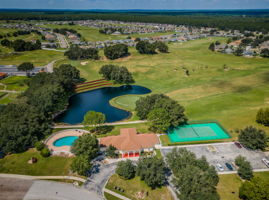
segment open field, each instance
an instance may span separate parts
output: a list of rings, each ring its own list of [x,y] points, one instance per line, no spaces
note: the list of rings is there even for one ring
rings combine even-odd
[[[114,174],[109,180],[106,186],[106,188],[123,195],[134,200],[142,198],[138,198],[138,192],[144,192],[144,193],[148,192],[148,195],[145,195],[144,200],[153,200],[151,199],[158,200],[172,200],[173,198],[169,191],[166,187],[158,188],[157,187],[154,191],[149,187],[142,181],[141,182],[139,177],[136,177],[130,180],[125,180],[121,179],[118,175]],[[114,189],[115,186],[119,187],[125,190],[125,192],[120,192]]]
[[[106,200],[122,200],[106,192],[104,192],[104,197],[105,195]]]
[[[2,88],[4,89],[9,90],[19,91],[23,91],[27,89],[27,87],[26,82],[29,78],[22,76],[12,76],[10,77],[5,78],[1,80],[0,79],[0,84],[6,87]]]
[[[63,57],[63,53],[61,52],[54,51],[40,50],[36,50],[32,51],[27,51],[20,53],[19,53],[16,55],[12,55],[6,56],[0,59],[0,65],[18,65],[24,62],[31,62],[36,66],[43,66],[49,63],[54,60],[56,60]]]
[[[130,49],[131,55],[129,57],[112,61],[104,59],[102,50],[100,53],[102,57],[99,61],[91,61],[87,64],[83,65],[78,61],[63,60],[57,64],[67,63],[71,63],[81,71],[81,75],[88,80],[93,80],[101,77],[98,73],[101,66],[105,64],[116,64],[126,66],[133,74],[137,85],[141,85],[149,88],[155,93],[164,93],[176,100],[186,108],[186,113],[190,120],[208,120],[212,119],[217,120],[229,131],[234,138],[238,135],[233,130],[236,128],[243,128],[247,125],[253,125],[268,130],[269,129],[261,126],[255,123],[255,117],[258,109],[269,105],[269,101],[268,97],[269,93],[269,80],[268,59],[258,58],[249,58],[239,57],[209,51],[208,47],[211,42],[216,40],[225,41],[225,38],[208,38],[182,43],[174,43],[169,45],[170,53],[166,54],[150,55],[139,55],[134,48]],[[132,110],[137,97],[131,96],[123,96],[111,101],[121,107]],[[189,70],[191,76],[186,77],[183,67]],[[129,106],[124,106],[127,101]]]
[[[2,159],[0,159],[0,173],[20,174],[27,175],[49,175],[53,176],[60,175],[67,175],[69,174],[70,166],[73,158],[69,158],[53,156],[47,158],[43,158],[40,154],[33,149],[31,149],[23,153],[9,155]],[[38,160],[38,162],[34,164],[27,164],[28,160],[32,157],[36,157]]]
[[[238,175],[236,174],[231,174],[227,175],[219,175],[220,181],[219,179],[219,183],[217,187],[218,192],[221,198],[221,200],[239,200],[239,196],[238,198],[239,192],[239,188],[242,182],[242,181]],[[254,173],[254,175],[263,179],[267,181],[269,181],[269,172],[257,172],[259,173]]]

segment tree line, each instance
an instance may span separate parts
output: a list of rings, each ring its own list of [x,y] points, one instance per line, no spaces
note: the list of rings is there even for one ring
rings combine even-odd
[[[36,40],[35,42],[25,41],[21,39],[18,39],[14,41],[11,41],[7,39],[3,39],[1,42],[1,45],[9,48],[13,48],[14,50],[15,51],[20,52],[25,51],[29,51],[41,49],[41,44],[40,40]]]
[[[74,84],[80,80],[80,72],[73,66],[63,64],[52,73],[48,73],[42,72],[31,78],[27,83],[28,89],[20,95],[15,103],[9,103],[8,105],[0,107],[0,146],[1,152],[5,154],[22,152],[33,146],[35,143],[51,133],[51,126],[53,118],[56,114],[65,109],[68,104],[68,98],[74,91]]]
[[[194,11],[178,12],[132,12],[125,13],[123,12],[119,13],[115,12],[100,12],[82,11],[78,12],[66,11],[57,11],[57,13],[49,11],[45,11],[36,13],[33,11],[29,12],[7,11],[3,12],[2,10],[0,18],[2,20],[38,20],[61,21],[72,20],[70,21],[91,19],[94,20],[111,20],[129,22],[138,22],[153,23],[170,24],[191,26],[202,27],[214,27],[219,28],[225,30],[230,29],[244,31],[243,30],[269,32],[268,14],[262,13],[257,12],[253,14],[246,12],[241,11],[236,11],[237,14],[235,14],[231,11],[222,12],[218,11],[213,14],[209,12],[192,12]]]

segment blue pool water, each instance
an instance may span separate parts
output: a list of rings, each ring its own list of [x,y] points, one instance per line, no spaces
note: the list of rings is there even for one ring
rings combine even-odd
[[[130,94],[146,94],[151,92],[151,90],[147,88],[141,86],[133,85],[127,85],[119,87],[106,87],[77,94],[73,96],[69,100],[69,106],[67,110],[55,119],[56,122],[61,122],[69,124],[77,124],[82,122],[84,116],[88,111],[92,111],[101,112],[105,114],[106,118],[106,122],[113,122],[122,120],[128,118],[131,114],[130,112],[114,107],[109,104],[109,101],[115,97]]]
[[[66,146],[72,146],[75,140],[78,139],[78,136],[68,136],[61,138],[57,140],[52,144],[57,147]]]

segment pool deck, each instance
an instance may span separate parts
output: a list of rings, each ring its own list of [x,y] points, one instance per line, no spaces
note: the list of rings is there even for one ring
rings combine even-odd
[[[71,136],[78,136],[78,137],[84,134],[85,133],[89,133],[88,131],[80,129],[70,129],[68,130],[63,130],[55,133],[48,138],[45,142],[45,143],[53,155],[58,155],[63,153],[68,155],[71,156],[73,155],[70,150],[71,150],[71,146],[64,146],[58,147],[54,146],[54,142],[59,139],[64,137]]]

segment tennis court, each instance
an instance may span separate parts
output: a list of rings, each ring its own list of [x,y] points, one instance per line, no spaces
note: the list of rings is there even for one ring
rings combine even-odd
[[[171,142],[186,142],[195,141],[212,140],[225,139],[230,138],[229,134],[216,123],[210,123],[192,124],[184,125],[180,126],[169,131],[168,134],[169,138]]]

